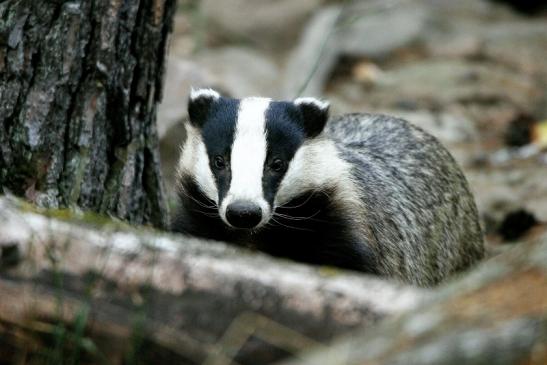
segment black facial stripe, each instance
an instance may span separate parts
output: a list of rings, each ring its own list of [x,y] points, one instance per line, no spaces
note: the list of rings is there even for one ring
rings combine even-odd
[[[274,102],[271,102],[266,112],[266,122],[265,126],[266,130],[267,154],[262,179],[264,198],[270,205],[272,204],[280,184],[285,174],[289,164],[297,150],[304,141],[304,132],[301,128],[299,123],[300,114],[293,103],[287,102]],[[268,167],[277,157],[285,163],[285,168],[280,171],[274,171]]]
[[[236,126],[240,101],[235,99],[221,97],[220,99],[215,102],[202,129],[202,134],[209,159],[209,164],[217,185],[219,196],[219,205],[229,191],[231,179],[231,168],[229,164]],[[222,156],[226,162],[226,167],[223,169],[219,169],[214,166],[215,156]]]

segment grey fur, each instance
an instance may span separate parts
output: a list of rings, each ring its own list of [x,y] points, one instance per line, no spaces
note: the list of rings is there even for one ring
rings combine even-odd
[[[364,242],[375,250],[381,274],[424,286],[435,284],[452,274],[468,267],[484,256],[484,246],[476,206],[465,177],[448,151],[433,137],[422,130],[403,120],[387,116],[364,114],[348,114],[330,119],[326,129],[326,136],[334,140],[342,158],[353,165],[353,176],[359,188],[365,212],[366,229],[369,233]]]

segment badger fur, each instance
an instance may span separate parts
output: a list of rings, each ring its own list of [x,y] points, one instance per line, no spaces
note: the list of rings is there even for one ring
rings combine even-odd
[[[234,99],[223,97],[211,89],[192,90],[189,102],[189,121],[186,125],[187,140],[183,147],[178,169],[180,205],[171,225],[174,231],[251,247],[275,255],[315,264],[336,266],[396,278],[403,281],[424,286],[435,284],[452,274],[468,267],[484,255],[484,247],[475,204],[465,178],[450,154],[435,138],[404,120],[387,116],[366,114],[348,114],[328,120],[328,103],[312,98],[300,98],[293,101],[275,101],[265,98]]]

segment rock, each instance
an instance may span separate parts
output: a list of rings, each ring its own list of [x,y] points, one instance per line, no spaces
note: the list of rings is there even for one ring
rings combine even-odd
[[[547,188],[546,177],[547,165],[538,163],[534,158],[527,161],[518,161],[495,167],[485,167],[479,170],[471,170],[465,171],[476,199],[480,214],[488,224],[486,228],[490,232],[497,230],[503,219],[512,211],[525,210],[534,215],[538,221],[547,222]]]
[[[427,29],[422,35],[423,41],[430,55],[445,57],[486,57],[497,63],[502,63],[529,73],[541,71],[546,72],[545,64],[543,60],[547,51],[547,24],[543,18],[525,18],[517,16],[505,7],[486,1],[472,1],[454,2],[443,1],[435,3],[430,9],[434,15],[428,24]]]
[[[457,60],[425,60],[419,63],[410,64],[385,72],[386,76],[381,82],[377,83],[375,90],[368,98],[373,98],[383,103],[400,100],[413,100],[425,107],[433,107],[458,103],[480,103],[484,100],[491,103],[502,102],[511,103],[523,109],[531,108],[542,96],[542,91],[530,76],[511,72],[504,67],[496,64],[479,63]]]
[[[547,57],[547,24],[544,19],[532,20],[505,22],[499,24],[491,25],[484,30],[484,54],[488,57],[501,63],[509,65],[530,74],[536,74],[547,75],[547,67],[545,60]]]
[[[464,0],[459,2],[443,1],[428,1],[429,7],[432,15],[420,37],[422,43],[430,56],[437,57],[474,57],[481,51],[484,44],[484,35],[487,28],[497,22],[502,22],[513,21],[515,15],[503,7],[484,0]]]
[[[159,106],[157,118],[158,132],[160,139],[163,138],[172,127],[179,123],[187,117],[187,103],[190,87],[203,87],[213,85],[213,75],[195,62],[177,59],[171,56],[168,60],[164,83],[163,98]]]
[[[292,52],[288,60],[283,79],[283,97],[290,99],[303,95],[310,96],[318,96],[322,95],[323,89],[331,71],[337,60],[339,53],[338,49],[331,38],[331,33],[339,19],[341,8],[333,6],[323,9],[315,15],[306,27],[300,39],[298,44]]]
[[[333,6],[324,8],[314,16],[307,26],[298,44],[293,51],[289,58],[284,84],[284,96],[289,97],[294,97],[299,94],[306,95],[321,95],[327,80],[334,66],[341,55],[354,56],[366,56],[372,58],[381,58],[402,47],[408,45],[417,39],[425,25],[428,15],[427,8],[418,4],[402,5],[392,8],[386,8],[378,3],[356,2],[349,6]],[[309,78],[309,83],[305,89],[303,87]]]
[[[498,5],[486,0],[460,0],[456,2],[452,1],[425,0],[435,14],[435,18],[439,24],[451,25],[456,24],[463,19],[472,20],[481,19],[479,20],[489,19],[490,21],[512,19],[514,18],[514,13],[503,6]]]
[[[382,77],[378,79],[374,85],[366,87],[353,81],[339,82],[330,86],[328,96],[335,95],[343,96],[345,102],[351,104],[351,110],[363,110],[422,109],[445,112],[471,120],[482,133],[481,140],[499,144],[503,141],[503,133],[511,119],[530,110],[537,110],[544,107],[545,88],[543,84],[529,74],[517,72],[505,66],[490,62],[478,62],[463,60],[442,59],[444,60],[424,60],[383,70]]]
[[[297,359],[282,363],[286,365],[330,364],[392,365],[396,364],[415,365],[446,365],[465,364],[470,365],[489,364],[510,365],[525,364],[538,365],[547,363],[547,279],[547,233],[538,239],[519,245],[483,263],[469,274],[439,289],[431,301],[397,318],[387,319],[375,327],[357,331],[327,347],[322,347],[305,354],[299,354]]]
[[[195,58],[197,63],[211,74],[213,79],[212,86],[226,94],[235,97],[255,96],[260,95],[274,97],[279,96],[279,69],[267,56],[257,51],[250,48],[238,47],[226,47],[209,50],[199,53]]]
[[[520,115],[529,114],[536,120],[546,115],[547,85],[547,67],[543,60],[547,58],[547,25],[543,19],[523,19],[504,7],[485,1],[464,1],[460,2],[438,1],[429,1],[425,24],[410,43],[405,53],[399,52],[388,58],[374,61],[383,72],[371,82],[363,83],[353,77],[334,77],[328,85],[327,94],[329,99],[338,99],[349,105],[349,110],[387,110],[400,109],[441,111],[470,120],[481,133],[481,143],[489,149],[498,148],[503,141],[503,133],[510,122]]]
[[[448,35],[430,35],[429,40],[426,44],[427,51],[432,57],[451,58],[476,57],[482,51],[483,43],[478,35],[466,34],[455,34],[451,33]]]
[[[336,35],[335,40],[342,54],[353,56],[366,56],[370,58],[381,58],[402,47],[407,46],[418,39],[424,29],[429,17],[428,8],[420,3],[400,3],[392,7],[388,5],[383,7],[376,2],[356,2],[344,12],[349,19],[343,19],[339,30]]]
[[[284,49],[292,45],[307,17],[321,5],[323,0],[239,0],[202,0],[200,9],[209,24],[208,30],[212,35],[225,40],[242,39],[249,40],[262,49]]]
[[[507,65],[520,71],[531,74],[536,73],[547,74],[547,68],[542,60],[547,56],[547,25],[543,19],[534,20],[530,19],[522,20],[513,18],[490,19],[485,23],[484,18],[458,17],[456,21],[445,13],[437,12],[441,19],[429,26],[429,31],[424,34],[424,44],[431,57],[464,57],[487,58],[492,62]]]
[[[480,139],[482,146],[498,147],[503,143],[504,132],[511,121],[527,111],[541,110],[545,108],[544,102],[546,93],[542,79],[522,71],[516,71],[508,66],[490,61],[474,61],[462,59],[424,59],[419,62],[405,63],[387,68],[383,68],[382,74],[370,85],[363,85],[353,80],[343,80],[329,85],[327,97],[345,106],[343,112],[356,111],[371,111],[386,110],[390,113],[394,111],[403,109],[404,114],[413,114],[406,118],[421,124],[451,148],[466,141],[466,136],[475,135],[475,141]],[[469,161],[470,152],[465,145],[458,160],[466,165]],[[431,119],[427,114],[451,116],[457,119],[451,122],[436,118]]]
[[[185,59],[189,59],[195,51],[197,49],[201,46],[202,41],[202,31],[201,27],[204,25],[196,17],[195,10],[186,8],[185,10],[184,5],[179,5],[179,9],[175,14],[173,26],[173,31],[170,40],[168,55],[170,58]]]

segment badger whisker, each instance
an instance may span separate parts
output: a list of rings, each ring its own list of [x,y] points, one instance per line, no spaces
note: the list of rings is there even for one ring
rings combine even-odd
[[[204,208],[211,209],[218,209],[217,205],[213,202],[212,203],[214,204],[210,205],[207,205],[201,202],[193,197],[189,194],[183,189],[181,189],[180,192],[197,204],[202,207]]]
[[[218,213],[211,212],[207,212],[197,209],[190,209],[194,212],[196,212],[209,217],[214,218],[220,217]]]
[[[331,197],[329,193],[326,192],[324,188],[317,188],[311,192],[304,202],[301,203],[293,206],[287,205],[291,202],[290,201],[277,207],[276,210],[277,208],[288,209],[294,209],[299,208],[303,206],[309,202],[312,198],[318,194],[324,194],[327,199],[331,199]]]
[[[312,232],[313,230],[305,228],[291,226],[280,222],[278,221],[273,217],[272,216],[271,221],[272,221],[278,225],[287,228],[291,229],[304,231],[308,231]]]
[[[291,202],[290,201],[277,207],[278,208],[289,209],[293,209],[301,207],[308,203],[311,199],[316,193],[321,192],[322,189],[316,189],[312,191],[306,199],[305,201],[297,205],[291,206],[287,205]]]
[[[309,216],[292,216],[280,213],[274,211],[273,214],[274,216],[290,220],[300,221],[305,220],[314,220],[313,218],[314,217],[318,215],[321,211],[322,210],[319,210],[313,214]],[[319,220],[315,220],[316,221],[321,221]]]

